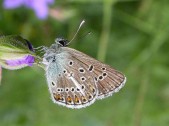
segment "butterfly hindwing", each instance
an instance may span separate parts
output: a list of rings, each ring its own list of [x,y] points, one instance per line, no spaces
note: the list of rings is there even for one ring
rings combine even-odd
[[[80,108],[88,106],[93,103],[94,103],[98,94],[97,90],[97,86],[96,86],[94,81],[92,77],[87,73],[87,69],[84,68],[82,63],[80,62],[75,58],[74,58],[70,55],[66,55],[65,59],[62,60],[64,60],[64,63],[54,62],[50,63],[50,64],[46,71],[48,84],[51,95],[54,102],[67,107],[72,108]],[[51,72],[53,70],[52,74],[51,76]],[[63,61],[60,60],[60,62],[63,62]],[[55,69],[55,73],[54,71]]]

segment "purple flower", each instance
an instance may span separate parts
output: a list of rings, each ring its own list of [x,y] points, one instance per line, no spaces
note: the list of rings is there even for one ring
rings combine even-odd
[[[6,64],[13,67],[16,66],[16,67],[23,66],[32,66],[35,61],[35,58],[33,56],[29,55],[25,56],[23,58],[11,60],[6,60]]]
[[[3,8],[9,9],[18,8],[16,7],[22,6],[26,6],[26,7],[34,10],[36,14],[39,19],[45,19],[48,15],[48,6],[49,4],[53,4],[54,2],[54,0],[4,0],[3,6],[5,7]]]

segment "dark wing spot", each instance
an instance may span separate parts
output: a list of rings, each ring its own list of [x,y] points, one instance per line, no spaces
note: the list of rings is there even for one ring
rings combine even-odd
[[[63,73],[66,73],[66,70],[63,70]]]
[[[103,66],[102,70],[106,70],[105,66],[104,68]]]
[[[102,78],[103,80],[103,76],[99,76],[100,81]]]
[[[64,90],[67,92],[70,90],[67,88]]]
[[[85,77],[81,77],[81,79],[83,82],[86,78]]]
[[[85,88],[83,84],[81,87],[83,90]]]
[[[92,71],[94,67],[92,66],[94,65],[90,65],[89,70],[90,71]]]
[[[92,96],[90,95],[88,96],[91,101],[92,97]]]
[[[104,78],[106,75],[107,77],[107,73],[103,73]]]
[[[79,88],[76,89],[79,93],[80,89]]]
[[[92,92],[95,93],[95,89],[93,88]]]
[[[56,83],[52,82],[52,85],[55,86],[55,84]]]
[[[93,78],[96,80],[94,81],[97,81],[97,77]]]
[[[84,73],[84,69],[82,67],[81,69],[80,67],[79,72]]]
[[[72,93],[75,89],[73,88],[71,89]]]
[[[72,60],[71,62],[70,60],[69,65],[72,66],[73,64]]]

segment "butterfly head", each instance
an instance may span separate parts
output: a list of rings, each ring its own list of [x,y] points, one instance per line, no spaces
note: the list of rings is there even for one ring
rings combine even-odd
[[[63,38],[56,38],[55,41],[58,46],[64,47],[68,46],[69,42],[69,41]]]

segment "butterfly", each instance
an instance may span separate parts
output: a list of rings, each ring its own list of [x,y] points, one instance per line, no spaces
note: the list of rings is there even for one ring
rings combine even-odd
[[[92,104],[97,100],[105,98],[110,96],[114,93],[119,91],[124,85],[126,81],[126,77],[120,72],[105,64],[81,52],[71,48],[67,47],[69,43],[70,42],[62,38],[57,38],[54,44],[53,44],[48,48],[49,47],[44,47],[45,53],[43,57],[43,64],[45,64],[46,68],[45,67],[47,81],[49,89],[53,102],[66,107],[74,109],[77,108],[83,108]]]

